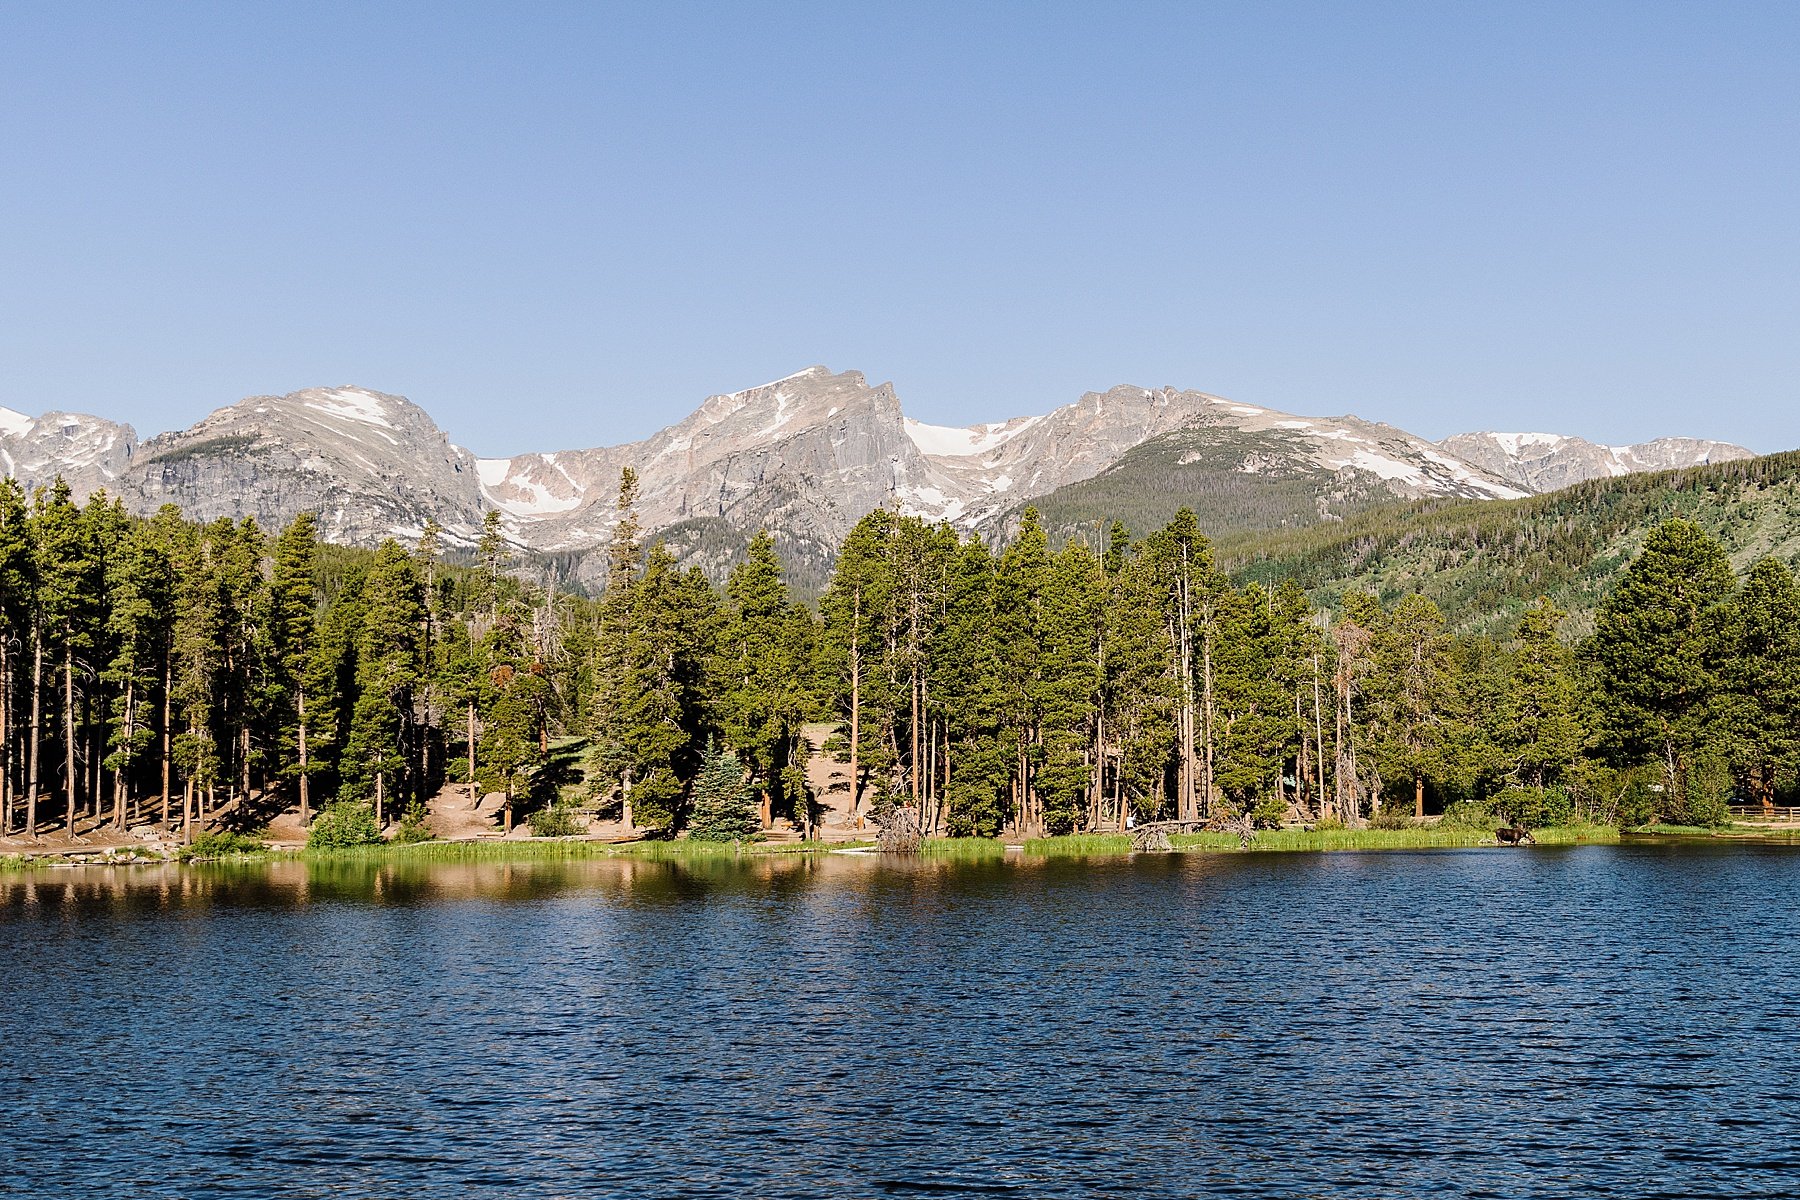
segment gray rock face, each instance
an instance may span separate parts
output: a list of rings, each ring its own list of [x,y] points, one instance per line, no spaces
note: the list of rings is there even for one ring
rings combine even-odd
[[[90,415],[53,412],[34,418],[0,407],[0,467],[23,485],[28,494],[39,486],[48,486],[60,474],[79,495],[101,488],[114,489],[116,480],[130,471],[138,441],[133,427]]]
[[[1548,492],[1588,480],[1637,472],[1675,469],[1754,457],[1754,453],[1744,447],[1722,442],[1676,437],[1663,438],[1640,444],[1616,447],[1596,444],[1578,437],[1552,434],[1479,432],[1452,436],[1438,444],[1450,453],[1531,492]]]
[[[186,431],[154,437],[140,446],[132,470],[119,476],[113,488],[134,508],[145,512],[171,501],[196,520],[252,515],[267,528],[277,527],[305,509],[318,513],[322,534],[330,540],[366,544],[388,536],[417,536],[426,518],[435,518],[456,541],[478,537],[483,509],[473,458],[452,444],[424,411],[403,398],[357,388],[311,389],[279,397],[253,397],[216,411]]]
[[[1508,497],[1556,487],[1584,478],[1747,456],[1741,447],[1675,438],[1617,449],[1550,435],[1465,434],[1438,444],[1359,417],[1303,418],[1199,392],[1119,386],[1046,413],[960,429],[907,419],[891,384],[870,385],[862,374],[813,367],[772,383],[710,398],[687,418],[638,443],[483,460],[454,445],[422,409],[400,397],[348,386],[255,397],[216,411],[189,429],[138,442],[132,428],[94,417],[54,413],[35,419],[0,409],[0,465],[30,486],[63,474],[80,493],[104,487],[141,513],[172,501],[197,520],[250,515],[271,529],[310,509],[329,539],[367,545],[386,537],[415,538],[428,518],[445,527],[448,542],[473,544],[487,507],[499,509],[512,539],[525,549],[573,555],[578,574],[593,579],[612,524],[620,471],[630,465],[640,476],[639,512],[647,531],[662,535],[688,559],[715,570],[734,558],[748,532],[766,525],[795,560],[823,563],[856,519],[883,505],[969,529],[996,527],[1028,500],[1108,472],[1136,447],[1183,430],[1195,431],[1204,461],[1177,449],[1167,470],[1213,470],[1317,482],[1322,515],[1331,495]],[[1280,454],[1245,451],[1228,463],[1217,456],[1231,447],[1279,446]],[[1153,454],[1130,477],[1153,487]]]

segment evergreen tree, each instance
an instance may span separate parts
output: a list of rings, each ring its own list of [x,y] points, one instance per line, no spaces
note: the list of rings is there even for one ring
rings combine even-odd
[[[1575,684],[1573,652],[1559,640],[1558,630],[1565,615],[1543,598],[1525,612],[1518,626],[1509,683],[1494,709],[1500,717],[1495,733],[1505,759],[1507,776],[1522,785],[1539,789],[1561,781],[1583,750]]]
[[[26,499],[16,479],[0,476],[0,836],[10,836],[17,823],[15,780],[18,772],[15,750],[18,723],[17,680],[22,658],[33,638],[33,545]]]
[[[1663,775],[1664,816],[1713,819],[1720,798],[1709,789],[1695,789],[1707,775],[1702,757],[1716,743],[1723,692],[1722,670],[1729,647],[1733,576],[1720,544],[1691,522],[1677,520],[1664,523],[1649,535],[1642,551],[1597,613],[1593,649],[1602,690],[1604,737],[1624,762],[1655,762]]]
[[[1738,598],[1734,626],[1738,643],[1724,670],[1724,685],[1728,691],[1726,710],[1736,771],[1748,794],[1767,809],[1773,805],[1777,792],[1794,788],[1800,764],[1800,586],[1787,566],[1767,557],[1754,565]]]
[[[688,828],[688,836],[696,841],[726,842],[750,839],[755,835],[759,824],[754,805],[754,793],[746,780],[744,766],[731,750],[714,746],[704,756],[693,784],[692,814]]]
[[[303,512],[285,527],[275,543],[270,588],[269,663],[272,686],[271,701],[277,712],[284,752],[279,756],[279,776],[294,780],[302,825],[311,821],[312,779],[317,770],[313,722],[318,706],[316,623],[317,593],[314,579],[318,549],[316,520],[311,512]],[[309,689],[313,708],[309,713]]]
[[[415,562],[398,543],[388,539],[378,549],[362,588],[363,614],[356,638],[355,694],[344,753],[345,784],[352,799],[372,795],[377,821],[384,824],[389,793],[403,794],[416,736],[414,702],[423,681],[424,661],[422,639],[423,590]]]

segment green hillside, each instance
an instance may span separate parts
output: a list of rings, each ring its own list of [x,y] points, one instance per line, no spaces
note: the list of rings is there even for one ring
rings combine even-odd
[[[1367,590],[1389,600],[1416,590],[1435,600],[1465,632],[1502,628],[1531,598],[1547,596],[1574,616],[1569,632],[1586,633],[1589,617],[1609,585],[1639,549],[1647,532],[1663,520],[1679,516],[1696,522],[1722,542],[1740,572],[1765,555],[1800,565],[1800,451],[1696,468],[1589,482],[1553,493],[1514,501],[1431,501],[1384,507],[1299,529],[1254,531],[1214,525],[1223,565],[1245,581],[1293,577],[1322,604],[1334,605],[1346,589]]]
[[[1193,510],[1207,529],[1239,532],[1305,527],[1393,501],[1393,493],[1372,476],[1347,480],[1308,461],[1309,442],[1283,430],[1250,431],[1201,425],[1182,428],[1143,442],[1099,474],[1028,501],[1038,510],[1053,545],[1075,536],[1094,545],[1104,544],[1106,530],[1115,519],[1137,533],[1165,526],[1183,506]],[[1023,502],[1005,515],[1008,529],[1015,523]]]

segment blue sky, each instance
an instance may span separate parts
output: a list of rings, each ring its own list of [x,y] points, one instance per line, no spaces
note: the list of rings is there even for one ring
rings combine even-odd
[[[245,395],[351,382],[412,396],[461,442],[487,454],[613,443],[645,435],[717,392],[753,385],[817,362],[894,382],[913,416],[958,424],[1044,410],[1117,382],[1194,387],[1309,414],[1353,412],[1437,437],[1468,428],[1549,429],[1620,442],[1673,433],[1729,438],[1765,451],[1800,446],[1800,4],[1699,3],[643,5],[6,4],[0,23],[0,404],[97,411],[157,432]]]

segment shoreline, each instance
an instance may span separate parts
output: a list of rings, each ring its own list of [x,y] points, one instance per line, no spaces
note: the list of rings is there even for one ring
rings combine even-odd
[[[675,861],[838,853],[876,854],[872,840],[845,841],[712,843],[681,840],[624,843],[584,838],[478,838],[379,844],[328,850],[287,847],[203,857],[133,848],[55,847],[0,855],[0,871],[56,870],[80,866],[122,867],[165,864],[275,861],[400,863],[568,861],[599,858]],[[945,860],[1003,859],[1015,855],[1027,858],[1118,858],[1140,853],[1174,854],[1315,853],[1433,849],[1530,849],[1501,845],[1490,831],[1425,827],[1396,829],[1318,830],[1294,828],[1261,831],[1247,847],[1233,833],[1174,834],[1170,851],[1133,852],[1128,834],[1080,834],[1013,842],[980,838],[928,838],[916,857]],[[1800,829],[1736,824],[1716,829],[1676,826],[1651,826],[1623,830],[1607,826],[1549,827],[1533,831],[1537,847],[1618,844],[1627,841],[1728,841],[1800,845]]]

